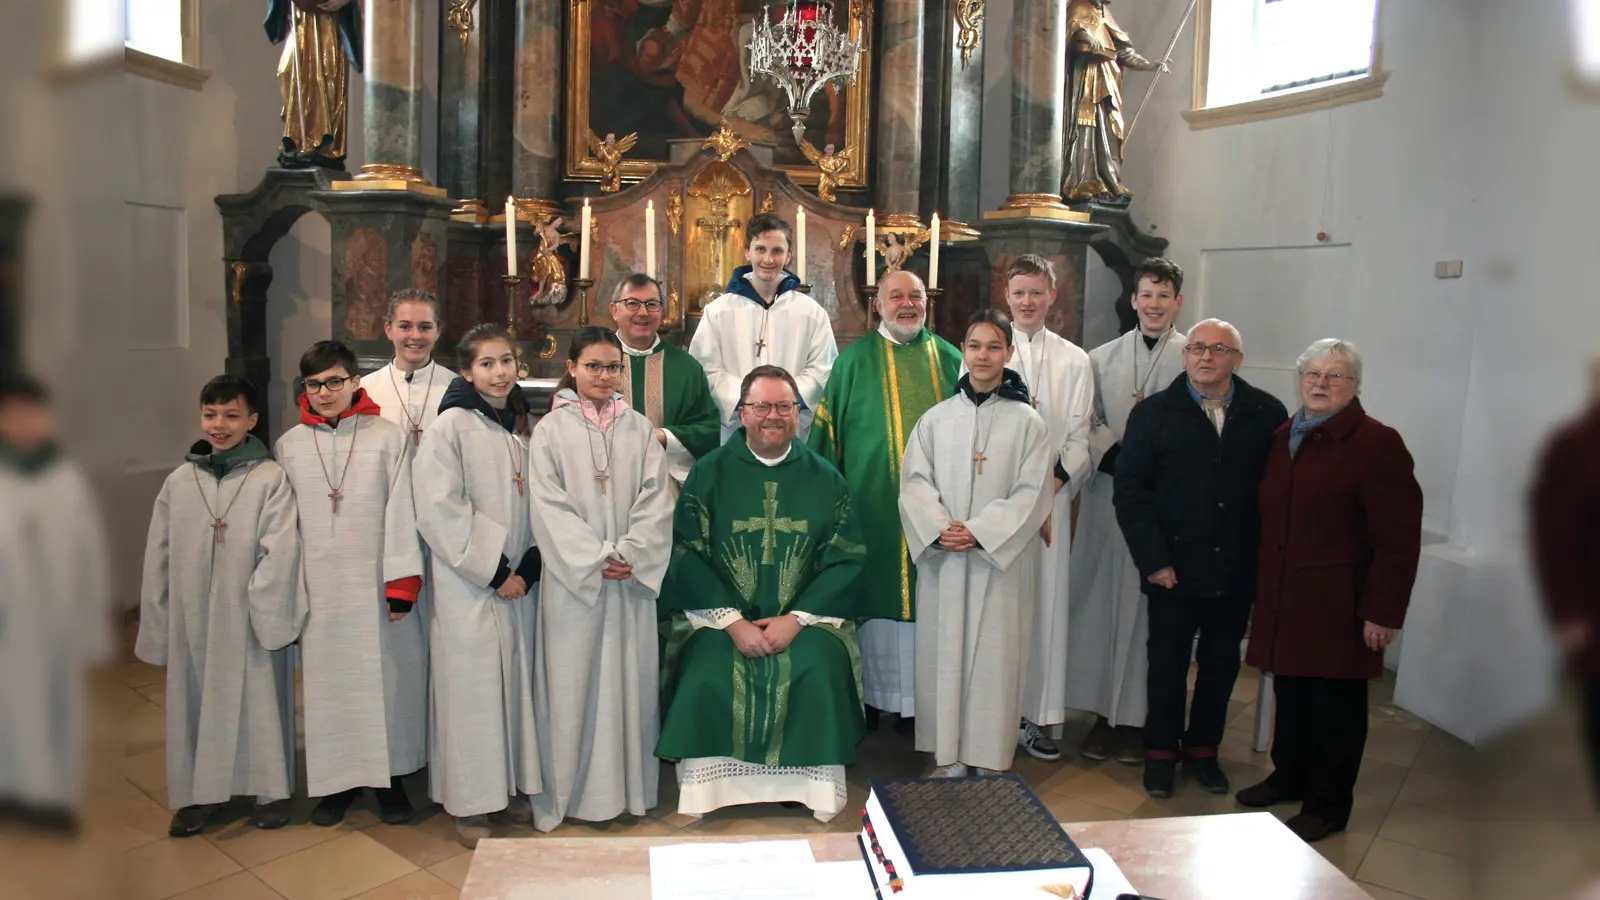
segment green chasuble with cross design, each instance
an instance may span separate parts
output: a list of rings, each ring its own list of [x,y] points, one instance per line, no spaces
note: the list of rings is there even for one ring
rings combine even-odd
[[[863,617],[915,621],[915,569],[907,552],[898,507],[902,459],[911,430],[925,412],[954,394],[962,358],[954,346],[925,329],[907,344],[896,344],[877,330],[850,344],[836,360],[817,410],[809,440],[810,447],[835,465],[846,478],[863,531],[870,564],[861,583]]]
[[[662,725],[656,755],[666,759],[730,757],[754,764],[785,766],[853,764],[855,744],[865,735],[854,620],[861,616],[857,586],[866,559],[845,482],[829,463],[795,440],[786,459],[770,468],[753,455],[740,428],[727,443],[704,457],[691,470],[675,509],[673,556],[658,604],[664,631]],[[712,627],[692,628],[683,610],[732,608],[751,621],[796,611],[845,621],[842,627],[820,622],[802,628],[785,651],[761,659],[742,656],[726,632]]]

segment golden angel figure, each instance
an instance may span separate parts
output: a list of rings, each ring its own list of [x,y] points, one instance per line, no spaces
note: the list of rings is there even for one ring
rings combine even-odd
[[[362,11],[360,3],[353,0],[270,0],[264,27],[271,42],[285,44],[278,66],[283,131],[280,164],[289,167],[321,166],[343,168],[347,145],[349,66],[361,72],[363,63]]]
[[[636,132],[625,136],[619,140],[614,134],[608,133],[604,141],[600,140],[591,128],[588,132],[588,143],[591,150],[600,162],[602,169],[601,191],[605,193],[620,191],[621,183],[620,163],[623,156],[636,145],[639,136]]]
[[[538,245],[529,276],[539,286],[532,300],[534,306],[554,306],[564,302],[567,285],[565,266],[557,252],[565,237],[559,230],[565,219],[559,216],[551,217],[536,216],[533,221],[538,237]]]
[[[847,148],[841,153],[835,153],[835,145],[830,143],[820,152],[808,141],[801,139],[799,145],[806,158],[819,168],[820,174],[817,193],[820,199],[830,202],[836,202],[837,187],[842,176],[852,163],[855,148]]]

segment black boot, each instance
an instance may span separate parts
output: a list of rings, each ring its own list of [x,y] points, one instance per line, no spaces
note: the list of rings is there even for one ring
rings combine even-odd
[[[275,830],[286,826],[289,821],[289,800],[284,799],[256,803],[254,810],[253,821],[258,830]]]
[[[1143,774],[1143,785],[1148,795],[1153,798],[1164,799],[1173,796],[1177,763],[1171,759],[1155,759],[1146,757]]]
[[[329,795],[321,799],[313,811],[311,818],[313,824],[323,827],[331,827],[342,822],[350,805],[359,797],[360,788],[354,788]]]
[[[1189,757],[1185,762],[1185,767],[1188,772],[1203,789],[1214,794],[1227,794],[1230,789],[1230,781],[1221,769],[1218,760],[1215,756]]]
[[[375,789],[379,805],[381,818],[384,823],[392,825],[408,824],[412,820],[413,810],[402,784],[400,776],[392,776],[390,787]]]

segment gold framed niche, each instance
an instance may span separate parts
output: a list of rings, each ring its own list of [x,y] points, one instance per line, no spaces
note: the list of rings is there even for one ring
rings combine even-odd
[[[699,319],[704,305],[722,294],[734,269],[743,264],[744,224],[755,210],[753,186],[743,173],[727,162],[713,161],[691,179],[685,190],[683,276],[686,318]]]
[[[564,177],[570,181],[600,181],[603,173],[600,161],[590,151],[586,137],[592,125],[590,114],[592,99],[593,0],[568,0],[568,28],[566,36],[566,78],[564,102],[565,146]],[[873,62],[871,39],[874,5],[866,0],[836,0],[836,10],[848,21],[849,35],[864,47],[855,84],[840,87],[845,107],[845,141],[835,152],[855,148],[850,165],[841,175],[838,186],[847,189],[867,188],[871,130]],[[790,134],[787,115],[782,126],[774,129],[771,141],[778,147],[780,160],[791,148],[799,160],[774,165],[798,184],[815,187],[821,178],[817,167],[805,159]],[[623,159],[618,168],[624,183],[635,183],[649,176],[666,158],[641,157]],[[728,119],[737,133],[744,139],[768,140],[767,128],[730,115]],[[706,5],[718,4],[738,11],[742,0],[706,0]],[[807,138],[821,149],[823,145],[808,128]],[[603,124],[593,130],[603,139],[607,130]],[[708,135],[715,130],[715,124],[703,123]],[[671,138],[689,137],[680,133],[665,135]]]

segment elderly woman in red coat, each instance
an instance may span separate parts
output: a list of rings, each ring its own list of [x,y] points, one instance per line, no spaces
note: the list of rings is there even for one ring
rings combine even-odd
[[[1312,344],[1298,361],[1302,407],[1276,432],[1259,490],[1261,519],[1258,584],[1246,660],[1272,676],[1277,707],[1272,752],[1274,772],[1264,781],[1236,793],[1239,804],[1254,808],[1299,801],[1302,810],[1285,824],[1308,844],[1346,828],[1367,734],[1367,681],[1382,674],[1384,652],[1403,623],[1420,557],[1422,493],[1413,473],[1413,460],[1398,432],[1367,415],[1358,399],[1362,370],[1360,353],[1349,343],[1329,338]]]

